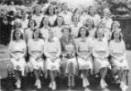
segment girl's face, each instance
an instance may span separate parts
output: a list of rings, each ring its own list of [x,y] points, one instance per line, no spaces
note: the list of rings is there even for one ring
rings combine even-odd
[[[62,8],[64,11],[68,10],[68,8],[67,4],[63,4]]]
[[[91,15],[94,15],[96,11],[94,7],[90,7],[89,12]]]
[[[70,34],[70,33],[69,29],[67,29],[65,28],[63,32],[64,36],[69,36]]]
[[[82,28],[81,27],[80,33],[81,37],[86,37],[86,29]]]
[[[52,39],[54,36],[54,34],[52,30],[50,30],[49,33],[49,39]]]
[[[64,21],[64,18],[62,17],[58,17],[57,19],[57,23],[58,25],[62,25]]]
[[[97,33],[97,37],[98,39],[102,39],[104,36],[103,31],[102,30],[98,30]]]
[[[115,29],[120,27],[120,24],[118,22],[114,22],[112,28]]]
[[[16,38],[16,40],[20,40],[21,33],[20,30],[16,30],[15,36]]]
[[[72,21],[74,22],[78,22],[78,18],[77,15],[73,15],[75,16],[72,16]]]
[[[52,5],[49,9],[49,14],[52,15],[54,14],[54,7]]]
[[[118,40],[120,36],[120,32],[115,32],[114,35],[114,39],[117,40]]]
[[[34,33],[34,39],[38,39],[39,37],[40,31],[38,30],[37,29]]]
[[[45,26],[49,25],[49,18],[47,16],[43,21],[43,23]]]
[[[30,27],[33,28],[35,27],[34,20],[31,20],[30,23]]]
[[[36,7],[35,10],[36,15],[39,15],[41,11],[40,8],[41,7]]]

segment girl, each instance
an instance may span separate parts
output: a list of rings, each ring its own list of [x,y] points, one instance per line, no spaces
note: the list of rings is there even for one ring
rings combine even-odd
[[[41,84],[40,77],[41,74],[39,73],[44,72],[44,60],[42,58],[44,47],[44,42],[41,38],[40,33],[40,31],[36,29],[33,33],[33,38],[28,41],[28,46],[29,60],[29,66],[32,70],[33,69],[34,74],[36,79],[35,85],[39,90],[41,88]]]
[[[129,68],[128,63],[126,57],[126,52],[125,43],[123,39],[123,37],[121,31],[114,31],[112,35],[112,40],[110,42],[110,50],[111,60],[113,75],[115,79],[116,80],[120,81],[120,87],[122,91],[126,91],[128,87],[127,85],[128,83],[128,72]]]
[[[39,29],[40,28],[41,35],[42,33],[42,38],[46,40],[48,40],[50,27],[49,17],[46,16],[44,17],[43,18],[41,21]]]
[[[63,60],[62,63],[62,67],[65,72],[68,76],[68,86],[70,87],[74,87],[75,86],[74,77],[76,74],[77,63],[75,55],[76,54],[76,50],[75,43],[71,35],[71,28],[69,27],[65,27],[62,29],[63,35],[61,39],[62,51],[62,57],[63,55],[62,60]]]
[[[47,14],[49,17],[49,23],[53,26],[57,16],[55,14],[55,10],[54,12],[55,8],[54,5],[50,5],[47,10]]]
[[[113,32],[119,29],[120,27],[120,23],[117,21],[113,21],[111,29],[111,32]]]
[[[26,44],[24,40],[23,41],[23,36],[20,30],[15,30],[13,33],[13,40],[10,42],[9,47],[10,61],[12,62],[14,71],[15,71],[15,76],[16,80],[17,80],[15,84],[17,88],[21,88],[21,77],[20,79],[21,73],[23,77],[24,73],[24,72],[26,64],[25,60],[26,48]]]
[[[89,32],[87,31],[86,27],[81,27],[79,31],[77,42],[76,46],[77,44],[77,53],[78,57],[79,69],[81,71],[81,75],[83,83],[83,87],[86,88],[88,86],[89,86],[88,78],[90,70],[92,69],[91,53],[91,51],[87,37],[89,36]]]
[[[96,7],[90,6],[89,9],[89,13],[88,11],[89,15],[89,19],[93,20],[95,28],[96,27],[97,27],[101,20],[101,17],[98,13]]]
[[[62,36],[62,31],[61,31],[63,26],[65,25],[64,18],[61,16],[57,16],[56,20],[54,24],[54,27],[52,29],[54,33],[54,36],[60,39]]]
[[[65,24],[71,24],[71,22],[72,12],[70,12],[66,3],[63,3],[62,6],[62,11],[59,15],[64,17]]]
[[[45,44],[44,48],[45,46],[44,51],[44,53],[46,57],[46,61],[47,59],[46,63],[46,67],[49,72],[50,77],[51,81],[49,85],[49,86],[52,90],[56,90],[56,83],[55,79],[57,75],[58,71],[59,73],[60,67],[60,58],[59,58],[61,53],[61,49],[60,40],[59,42],[58,38],[54,37],[54,35],[52,31],[49,31],[49,38],[50,39],[46,40]]]
[[[103,11],[103,16],[102,21],[105,25],[105,29],[106,28],[109,30],[111,30],[111,26],[113,22],[112,18],[111,17],[111,13],[109,9],[107,8],[106,7]]]
[[[87,19],[85,23],[84,22],[84,26],[88,29],[89,34],[89,38],[94,39],[95,34],[96,30],[94,23],[92,19]]]
[[[30,19],[28,25],[28,27],[24,32],[26,42],[28,42],[28,40],[32,39],[33,33],[34,30],[37,25],[35,20]]]
[[[36,21],[37,25],[38,28],[43,17],[43,14],[41,14],[41,7],[40,6],[36,6],[35,8],[34,6],[34,13],[32,17],[32,19]]]
[[[104,33],[102,29],[100,29],[96,31],[96,32],[93,48],[93,54],[92,52],[94,59],[95,73],[100,73],[101,80],[100,81],[100,85],[103,90],[104,87],[105,89],[107,85],[105,81],[105,76],[106,78],[108,68],[110,65],[108,61],[109,52],[108,48],[108,44],[107,40],[104,39]]]
[[[79,28],[83,25],[82,24],[79,19],[79,16],[74,14],[72,17],[72,25],[71,23],[72,30],[72,34],[75,39],[78,35]]]

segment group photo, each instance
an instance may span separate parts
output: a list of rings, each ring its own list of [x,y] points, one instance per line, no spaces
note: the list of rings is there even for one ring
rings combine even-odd
[[[130,81],[131,82],[130,64],[131,66],[131,53],[131,0],[0,0],[0,91],[131,91]]]

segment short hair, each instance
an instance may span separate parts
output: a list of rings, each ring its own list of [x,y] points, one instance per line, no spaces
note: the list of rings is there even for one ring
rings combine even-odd
[[[30,25],[30,24],[33,20],[34,26],[35,28],[37,25],[36,21],[32,19],[30,19],[28,23],[28,28],[32,27]]]
[[[89,35],[89,32],[87,28],[83,26],[79,28],[78,37],[78,38],[81,37],[81,32],[83,28],[86,32],[86,37],[90,36]]]
[[[61,31],[64,32],[65,29],[69,30],[69,33],[73,32],[72,31],[71,26],[70,28],[67,24],[67,26],[63,27]]]
[[[13,33],[13,38],[14,42],[16,39],[16,35],[14,35],[18,32],[20,32],[21,34],[20,39],[23,39],[23,35],[20,30],[18,29],[19,30],[14,30]]]
[[[123,35],[121,31],[118,31],[120,32],[116,31],[114,31],[111,36],[111,40],[114,40],[114,36],[116,32],[117,33],[118,32],[119,34],[119,39],[120,41],[123,40]]]

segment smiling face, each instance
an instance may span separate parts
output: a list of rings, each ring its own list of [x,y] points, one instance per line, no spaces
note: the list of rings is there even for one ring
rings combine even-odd
[[[82,37],[86,37],[86,32],[88,31],[84,28],[80,28],[80,36]]]
[[[48,26],[49,24],[49,18],[47,17],[46,16],[43,20],[43,24],[44,26]]]
[[[57,19],[57,23],[60,27],[64,22],[64,18],[62,16],[58,16]]]
[[[63,35],[67,37],[69,37],[70,33],[70,30],[68,28],[64,28],[63,31]]]
[[[15,35],[16,40],[20,40],[21,39],[21,35],[22,35],[20,30],[16,30]]]
[[[34,33],[34,39],[38,39],[40,35],[40,31],[38,30],[37,29]]]
[[[97,31],[96,32],[97,39],[103,39],[104,35],[103,29],[100,29]]]

